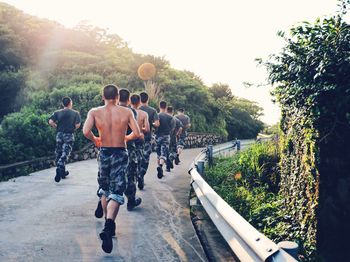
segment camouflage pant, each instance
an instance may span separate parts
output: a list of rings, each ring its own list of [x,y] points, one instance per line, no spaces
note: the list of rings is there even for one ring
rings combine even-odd
[[[143,177],[141,173],[142,168],[142,164],[144,161],[144,148],[145,144],[143,140],[142,140],[135,142],[137,157],[137,177],[138,179],[142,179]]]
[[[98,165],[99,163],[99,173],[98,180],[100,188],[99,193],[101,195],[105,195],[108,201],[112,199],[120,204],[124,204],[124,198],[123,194],[126,190],[126,182],[125,175],[127,171],[128,165],[128,153],[126,149],[120,148],[102,148],[100,149]]]
[[[181,148],[182,149],[184,148],[186,144],[185,141],[187,137],[188,136],[180,136],[180,137],[177,143],[177,148]]]
[[[143,155],[140,167],[140,171],[139,173],[142,178],[144,177],[147,171],[149,164],[150,156],[152,152],[152,146],[151,141],[146,141],[144,142]]]
[[[73,145],[74,141],[74,136],[72,133],[68,133],[58,132],[56,136],[56,148],[55,152],[56,158],[55,157],[56,166],[61,169],[65,169],[65,166],[68,159],[72,150]]]
[[[177,140],[176,136],[171,136],[170,141],[168,157],[168,160],[172,162],[176,157],[177,153]]]
[[[128,201],[132,201],[135,199],[136,191],[136,182],[138,171],[137,172],[138,162],[137,150],[136,147],[135,142],[128,142],[127,148],[128,150],[129,158],[129,162],[127,170],[127,186],[125,192],[126,197],[127,195]]]
[[[165,135],[163,136],[158,136],[156,137],[157,149],[157,153],[158,159],[163,159],[165,162],[167,159],[168,153],[169,151],[170,137],[169,135]]]

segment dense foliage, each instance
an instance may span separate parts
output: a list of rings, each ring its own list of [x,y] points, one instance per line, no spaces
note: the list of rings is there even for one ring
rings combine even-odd
[[[47,126],[47,119],[50,114],[61,107],[60,102],[63,96],[68,95],[72,97],[75,110],[80,110],[83,122],[89,108],[100,105],[102,101],[100,94],[102,88],[105,84],[114,83],[133,92],[153,87],[158,91],[153,94],[152,106],[156,106],[158,101],[163,98],[167,100],[176,108],[183,107],[193,120],[192,131],[201,132],[210,132],[231,137],[254,137],[260,128],[255,117],[262,110],[251,102],[244,99],[244,105],[232,105],[229,113],[213,95],[212,89],[204,84],[199,77],[192,73],[171,68],[169,62],[162,58],[134,53],[118,35],[109,34],[107,30],[91,26],[83,23],[72,29],[68,29],[57,23],[28,15],[4,3],[0,3],[0,120],[2,120],[0,130],[0,165],[42,156],[54,150],[54,132]],[[157,67],[157,73],[152,81],[144,82],[137,76],[137,69],[143,62],[151,62]],[[81,147],[86,141],[78,131],[74,149]],[[228,115],[234,115],[235,122],[228,122]],[[236,110],[239,114],[235,115],[232,110]],[[250,130],[247,134],[244,129]]]
[[[309,244],[308,260],[327,261],[345,261],[347,257],[346,237],[350,232],[349,220],[350,216],[350,177],[348,171],[350,167],[350,139],[349,135],[350,127],[350,26],[343,18],[347,8],[346,1],[343,1],[342,12],[334,17],[319,19],[313,24],[305,22],[291,29],[291,35],[287,38],[283,32],[279,34],[286,39],[286,45],[281,53],[273,56],[266,65],[269,71],[269,81],[276,86],[274,94],[281,106],[282,111],[281,130],[282,134],[281,145],[281,192],[284,196],[284,202],[283,207],[290,216],[298,234],[304,237]]]
[[[270,141],[255,144],[247,150],[227,158],[216,158],[214,161],[214,166],[206,171],[205,175],[207,181],[221,197],[258,230],[277,243],[284,240],[297,241],[300,247],[300,256],[305,259],[310,252],[311,243],[301,235],[299,233],[297,224],[293,223],[291,216],[283,207],[284,203],[284,196],[280,190],[280,171],[279,166],[280,156],[279,145],[277,141]]]

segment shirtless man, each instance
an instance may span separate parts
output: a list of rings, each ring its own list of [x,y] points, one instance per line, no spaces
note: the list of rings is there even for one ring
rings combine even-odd
[[[131,106],[137,113],[137,120],[140,130],[145,134],[149,133],[150,131],[150,127],[148,118],[148,114],[144,111],[139,109],[140,105],[140,96],[136,94],[133,94],[130,98]],[[138,158],[137,163],[138,168],[137,169],[137,177],[138,187],[141,191],[144,187],[144,181],[143,177],[141,173],[141,168],[142,162],[144,162],[143,158],[144,158],[143,152],[144,150],[144,143],[145,145],[144,139],[139,139],[135,141],[135,142],[137,157]]]
[[[140,110],[145,111],[148,115],[149,122],[150,128],[150,132],[149,132],[145,134],[144,145],[143,157],[141,165],[141,175],[144,181],[144,177],[147,172],[147,171],[149,164],[150,156],[152,152],[152,137],[153,133],[152,129],[158,128],[160,124],[159,119],[157,112],[153,107],[149,106],[149,97],[147,93],[145,92],[141,92],[140,95],[141,101],[141,105],[139,108]]]
[[[141,204],[142,200],[140,197],[136,197],[136,185],[138,174],[138,160],[136,144],[136,139],[127,141],[127,148],[129,156],[129,161],[127,171],[127,184],[125,194],[128,200],[127,205],[127,210],[132,211],[133,209]],[[135,119],[138,119],[138,115],[135,109],[129,107],[130,99],[130,92],[126,89],[119,89],[119,105],[124,107],[129,108],[129,110],[133,112]],[[126,134],[130,134],[132,131],[129,127]],[[141,132],[140,140],[145,138],[142,132]]]
[[[118,96],[118,88],[113,85],[106,85],[103,90],[103,98],[105,105],[100,107],[91,109],[88,114],[86,121],[83,128],[83,133],[85,137],[94,142],[95,146],[100,147],[100,155],[99,168],[100,176],[99,183],[101,188],[100,192],[102,195],[101,201],[106,219],[104,228],[100,234],[102,242],[102,249],[107,253],[111,253],[113,247],[112,236],[115,231],[115,220],[119,210],[120,205],[124,204],[124,199],[123,194],[126,187],[126,181],[125,177],[128,164],[128,153],[126,149],[126,141],[139,138],[141,134],[137,123],[131,110],[117,105],[116,104]],[[95,125],[97,129],[100,137],[97,137],[91,132]],[[127,136],[125,135],[129,125],[133,132]]]

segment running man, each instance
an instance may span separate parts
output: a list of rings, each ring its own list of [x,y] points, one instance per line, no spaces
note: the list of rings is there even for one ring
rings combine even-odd
[[[100,147],[99,164],[99,171],[100,175],[99,179],[100,193],[102,194],[101,201],[106,220],[104,228],[100,234],[102,242],[102,249],[107,253],[111,253],[113,246],[112,237],[115,233],[115,220],[119,210],[120,205],[124,205],[124,198],[123,194],[126,188],[126,180],[125,180],[128,164],[128,153],[126,149],[126,141],[136,139],[140,137],[140,131],[137,123],[131,110],[120,106],[116,105],[116,101],[118,97],[118,88],[113,85],[106,85],[103,90],[103,98],[105,105],[100,107],[94,108],[90,110],[83,128],[83,133],[85,137],[94,142],[97,147]],[[97,137],[91,132],[95,125],[97,129],[100,137]],[[126,136],[127,130],[130,125],[133,132]]]
[[[136,182],[138,175],[138,159],[136,145],[136,139],[127,141],[127,148],[129,155],[129,162],[127,170],[127,186],[125,192],[125,194],[128,200],[127,205],[127,210],[130,211],[141,204],[142,200],[141,198],[136,198]],[[127,89],[120,89],[119,92],[119,105],[128,108],[133,114],[136,120],[138,118],[137,113],[135,109],[129,107],[130,93]],[[129,127],[126,134],[130,134],[132,131],[130,127]],[[143,134],[141,131],[140,139],[145,139]]]
[[[187,137],[187,131],[191,126],[191,121],[189,117],[189,116],[186,115],[185,112],[183,108],[179,108],[177,114],[175,117],[179,119],[182,123],[183,127],[182,134],[181,132],[180,137],[178,143],[177,151],[177,155],[175,159],[175,163],[177,166],[180,162],[180,158],[179,157],[181,154],[185,146],[185,141]]]
[[[166,166],[166,171],[170,173],[170,169],[174,168],[173,162],[177,156],[177,142],[182,131],[182,124],[180,120],[178,118],[174,117],[173,116],[173,107],[169,106],[167,108],[167,113],[171,116],[172,116],[175,121],[175,127],[171,132],[170,136],[170,140],[169,151]]]
[[[170,138],[170,134],[172,130],[175,126],[175,121],[172,116],[166,113],[167,105],[166,101],[161,101],[159,104],[159,108],[160,112],[158,115],[160,123],[159,127],[156,131],[157,155],[157,161],[158,165],[157,170],[157,176],[160,180],[163,176],[163,166],[167,159],[168,154],[169,150]]]
[[[149,124],[150,128],[150,132],[146,133],[145,135],[144,144],[144,148],[143,157],[141,165],[140,177],[142,177],[142,181],[144,181],[144,177],[147,171],[149,164],[150,156],[152,152],[152,146],[151,142],[152,138],[152,128],[158,128],[160,124],[158,115],[156,109],[153,108],[148,105],[149,101],[149,97],[147,93],[145,92],[141,92],[140,95],[141,101],[141,105],[139,108],[140,110],[145,111],[148,115]]]
[[[132,109],[136,110],[137,114],[137,120],[140,130],[145,134],[149,133],[150,131],[150,127],[149,123],[148,114],[144,111],[139,109],[140,105],[140,96],[136,94],[134,94],[130,97],[131,107]],[[137,155],[137,184],[139,189],[142,190],[144,187],[144,182],[143,177],[141,174],[141,168],[142,162],[146,162],[143,160],[144,156],[143,154],[144,150],[144,145],[145,143],[143,139],[138,139],[134,141],[136,142],[135,143]]]
[[[65,166],[71,153],[74,141],[74,131],[79,128],[81,124],[81,120],[79,112],[72,109],[73,105],[73,101],[68,97],[64,97],[62,100],[62,104],[64,108],[56,111],[50,116],[49,121],[50,126],[57,129],[56,140],[56,148],[55,153],[56,157],[55,160],[56,166],[56,170],[55,181],[58,182],[66,177],[69,173],[65,168]]]

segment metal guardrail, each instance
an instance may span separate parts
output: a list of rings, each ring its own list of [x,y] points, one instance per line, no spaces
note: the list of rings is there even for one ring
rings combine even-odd
[[[250,224],[230,206],[208,185],[196,168],[199,161],[208,160],[208,151],[211,151],[209,147],[209,150],[203,150],[196,158],[189,171],[192,178],[192,186],[199,200],[209,216],[221,234],[227,242],[237,257],[243,262],[258,261],[288,262],[297,261],[297,260],[287,253],[271,240],[262,234]],[[231,150],[236,146],[238,146],[237,141],[217,146],[212,149],[212,154],[215,156],[223,152]],[[243,146],[247,146],[247,142],[241,145]],[[252,140],[249,144],[255,143]]]

